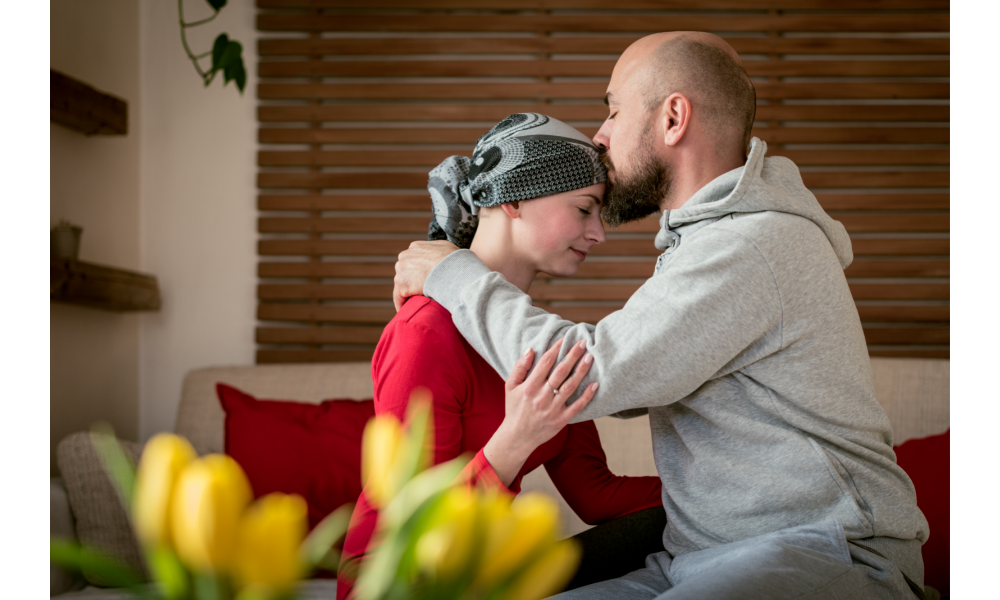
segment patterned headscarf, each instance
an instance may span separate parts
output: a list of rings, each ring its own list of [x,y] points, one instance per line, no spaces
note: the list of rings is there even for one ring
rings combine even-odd
[[[588,138],[574,128],[556,119],[537,113],[519,113],[508,116],[478,140],[471,159],[463,156],[451,156],[430,172],[428,186],[433,203],[434,217],[429,226],[428,240],[447,240],[462,248],[470,247],[478,222],[479,208],[549,196],[606,182],[606,172],[598,157],[598,150]]]

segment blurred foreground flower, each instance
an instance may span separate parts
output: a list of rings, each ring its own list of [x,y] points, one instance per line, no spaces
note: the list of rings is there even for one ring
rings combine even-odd
[[[149,440],[141,457],[136,476],[136,482],[132,506],[133,523],[139,542],[148,547],[172,546],[170,528],[171,505],[173,496],[172,491],[182,470],[197,457],[195,450],[188,442],[179,436],[168,434],[158,434]]]
[[[131,517],[156,586],[144,586],[141,578],[113,558],[71,542],[53,539],[49,549],[52,562],[78,570],[85,567],[146,600],[283,600],[295,598],[295,583],[317,566],[328,567],[340,559],[331,546],[345,533],[353,505],[342,506],[319,523],[307,537],[307,503],[299,496],[274,493],[263,497],[251,504],[252,490],[243,469],[230,457],[216,454],[198,458],[188,442],[172,434],[157,435],[145,446],[137,474],[109,429],[96,427],[91,439],[125,506],[131,507]]]
[[[420,472],[413,468],[413,457],[428,444],[431,408],[429,395],[418,391],[411,397],[407,417],[409,425],[405,431],[393,416],[377,416],[365,430],[365,454],[380,452],[379,470],[370,462],[366,490],[382,484],[377,502],[382,506],[371,553],[362,563],[356,588],[358,600],[443,599],[474,598],[505,600],[536,600],[560,591],[573,575],[580,559],[580,549],[574,540],[557,541],[558,510],[554,501],[541,494],[527,494],[513,504],[510,494],[473,488],[458,478],[469,458],[462,457]]]

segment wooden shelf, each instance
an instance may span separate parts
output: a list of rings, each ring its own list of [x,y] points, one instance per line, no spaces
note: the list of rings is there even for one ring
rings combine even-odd
[[[73,304],[113,311],[152,311],[159,310],[161,304],[157,280],[154,276],[120,269],[72,260],[50,259],[50,301]]]
[[[88,135],[127,135],[127,103],[120,98],[101,92],[82,82],[50,69],[50,120]]]

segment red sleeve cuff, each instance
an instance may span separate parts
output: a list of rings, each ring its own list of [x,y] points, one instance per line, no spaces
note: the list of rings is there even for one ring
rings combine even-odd
[[[501,490],[513,494],[518,493],[504,485],[485,456],[483,449],[480,449],[474,457],[463,470],[459,478],[465,481],[468,486],[486,490]]]

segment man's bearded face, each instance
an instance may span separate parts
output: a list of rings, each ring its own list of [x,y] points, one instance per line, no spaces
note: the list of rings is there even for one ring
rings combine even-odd
[[[610,157],[604,149],[600,154],[600,159],[609,172],[615,172],[615,183],[608,179],[602,211],[602,217],[611,229],[626,223],[642,219],[660,210],[660,204],[670,190],[672,179],[668,165],[660,163],[655,155],[652,142],[652,130],[647,128],[632,159],[634,167],[627,173],[615,168]]]

